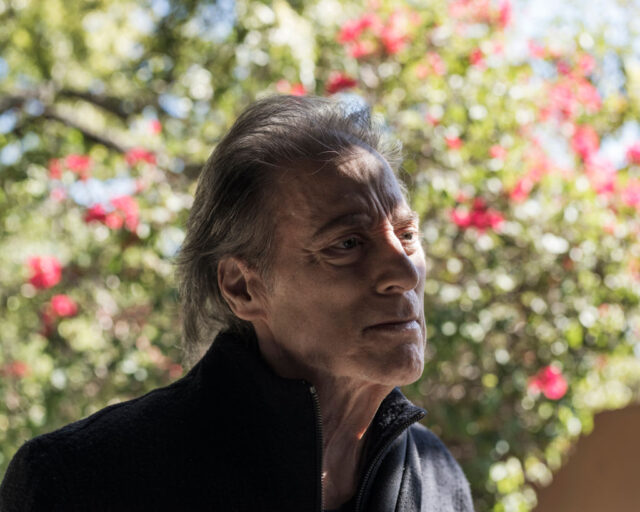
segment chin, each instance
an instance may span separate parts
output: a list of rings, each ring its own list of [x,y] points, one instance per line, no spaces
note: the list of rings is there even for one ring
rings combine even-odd
[[[386,357],[380,372],[379,377],[380,382],[393,386],[403,386],[414,383],[421,377],[424,367],[424,351],[422,345],[418,346],[412,344],[400,346],[394,354],[390,354]]]

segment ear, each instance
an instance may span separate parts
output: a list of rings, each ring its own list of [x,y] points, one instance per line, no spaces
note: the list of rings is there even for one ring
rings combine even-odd
[[[240,319],[252,322],[264,317],[265,308],[264,293],[265,287],[262,279],[254,269],[249,268],[245,262],[238,258],[230,256],[224,258],[219,262],[217,271],[218,285],[222,295],[233,313]]]

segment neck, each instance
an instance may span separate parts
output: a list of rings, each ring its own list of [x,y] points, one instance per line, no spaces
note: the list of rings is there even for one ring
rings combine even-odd
[[[324,507],[335,508],[348,500],[356,492],[358,481],[358,469],[360,465],[366,433],[382,401],[391,389],[385,386],[363,383],[350,379],[316,375],[314,382],[318,393],[323,424],[323,475]]]
[[[276,373],[285,378],[300,378],[313,383],[317,390],[323,427],[323,508],[336,508],[348,500],[356,492],[359,466],[366,433],[382,401],[392,390],[393,386],[378,384],[359,379],[347,377],[338,377],[328,372],[302,364],[284,350],[268,336],[261,336],[258,331],[258,341],[263,357]]]

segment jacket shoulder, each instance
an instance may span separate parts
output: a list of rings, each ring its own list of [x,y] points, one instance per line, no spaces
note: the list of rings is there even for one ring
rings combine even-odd
[[[416,423],[408,429],[408,454],[411,460],[411,464],[418,468],[422,476],[423,492],[428,496],[438,495],[448,503],[448,507],[442,508],[436,510],[452,510],[458,512],[473,512],[473,507],[469,484],[459,464],[436,434],[423,425]]]
[[[124,474],[135,471],[134,465],[141,467],[152,458],[153,452],[167,447],[171,437],[184,438],[186,433],[185,423],[190,410],[195,411],[199,400],[191,378],[186,377],[166,387],[154,390],[140,397],[104,408],[85,418],[26,442],[13,457],[0,487],[0,510],[7,512],[27,510],[56,510],[56,504],[60,505],[72,497],[80,499],[80,489],[91,489],[95,482],[105,482],[118,466]]]

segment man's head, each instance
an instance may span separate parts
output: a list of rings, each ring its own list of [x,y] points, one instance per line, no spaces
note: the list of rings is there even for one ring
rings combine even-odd
[[[404,274],[401,284],[392,284],[394,299],[363,301],[364,296],[341,297],[347,302],[359,302],[364,313],[350,312],[354,325],[342,325],[344,336],[355,329],[417,317],[423,339],[422,298],[424,266],[414,224],[400,188],[389,165],[396,153],[382,143],[379,131],[373,126],[367,111],[354,111],[343,104],[319,98],[272,97],[255,104],[243,113],[216,149],[203,169],[188,225],[187,236],[179,259],[186,341],[194,344],[206,337],[209,342],[215,330],[223,328],[242,333],[250,328],[280,330],[284,325],[295,326],[292,315],[309,327],[315,322],[326,323],[340,311],[318,310],[318,305],[328,301],[339,303],[338,296],[345,292],[332,288],[329,274],[322,276],[321,268],[333,268],[341,257],[344,262],[359,250],[362,239],[353,237],[342,242],[355,245],[353,254],[336,258],[324,258],[309,245],[345,227],[335,223],[311,241],[309,230],[335,220],[336,214],[353,227],[359,222],[362,233],[369,229],[371,238],[388,238],[388,244],[378,243],[375,256],[352,264],[351,268],[367,267],[369,274],[362,273],[349,287],[364,289],[362,283],[374,279],[372,272],[392,259],[398,268],[390,270],[392,274]],[[247,290],[235,290],[249,275],[263,284],[267,302],[254,301],[252,306],[271,309],[269,320],[255,317],[240,305]],[[311,266],[297,268],[308,275],[283,275],[294,264],[287,257],[304,254]],[[367,332],[368,338],[389,336],[382,327]],[[295,297],[296,281],[302,298],[317,298],[319,303],[299,301]],[[221,270],[226,276],[222,291],[220,287]],[[397,252],[404,246],[409,247],[409,254]],[[324,281],[304,280],[320,276]]]

